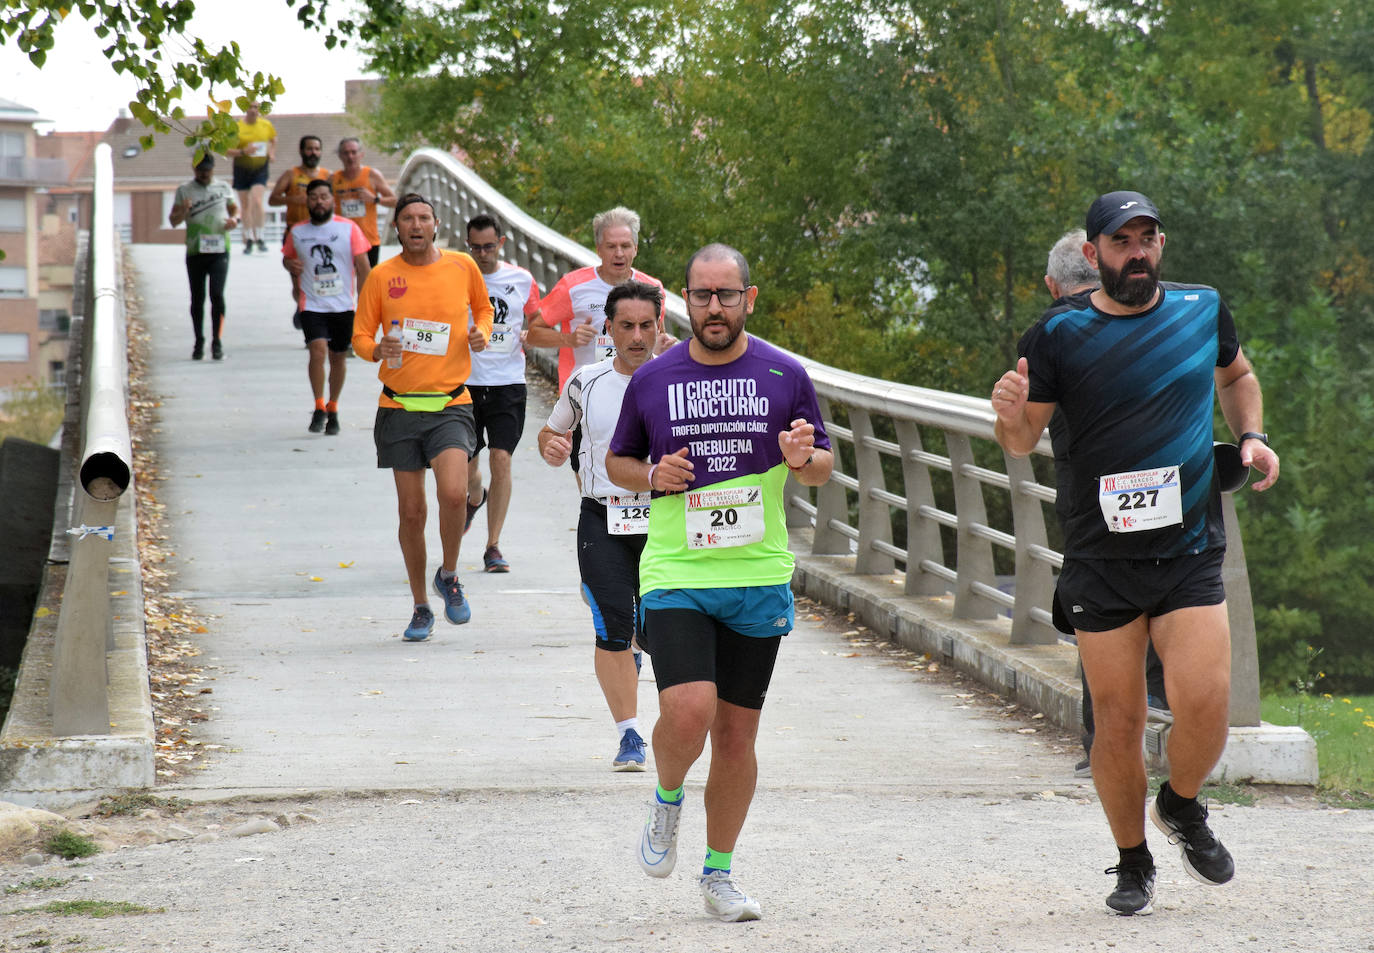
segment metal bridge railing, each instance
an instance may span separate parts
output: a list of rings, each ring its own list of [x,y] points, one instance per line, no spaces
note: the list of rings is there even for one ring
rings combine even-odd
[[[826,485],[812,490],[789,480],[789,525],[813,527],[812,554],[853,554],[856,574],[885,574],[904,568],[906,595],[941,596],[952,591],[954,618],[974,620],[1011,615],[1011,645],[1053,645],[1061,639],[1051,622],[1051,598],[1062,555],[1049,547],[1045,507],[1055,501],[1055,488],[1037,482],[1030,460],[1001,455],[1002,471],[977,464],[993,457],[995,415],[988,400],[894,383],[846,372],[799,356],[816,386],[826,427],[836,451],[835,473]],[[441,242],[463,249],[465,221],[481,212],[497,216],[507,234],[506,257],[530,270],[545,292],[570,269],[600,263],[596,254],[533,219],[450,154],[426,148],[411,155],[401,174],[397,193],[416,191],[435,203]],[[1224,569],[1232,624],[1232,725],[1259,724],[1258,668],[1253,619],[1241,537],[1230,495],[1223,498],[1229,546]],[[1011,532],[990,525],[986,492],[1007,495]],[[683,300],[670,292],[667,313],[680,334],[689,327]],[[998,585],[996,550],[1011,554],[1015,583]],[[556,368],[556,354],[532,348],[529,353],[544,369]],[[905,530],[905,546],[893,543],[894,517]],[[1035,449],[1040,456],[1051,453],[1047,435]]]
[[[131,449],[126,398],[128,378],[122,290],[119,285],[117,262],[119,247],[113,223],[113,176],[110,146],[101,143],[95,150],[94,198],[89,246],[91,297],[87,312],[82,367],[79,489],[73,488],[72,517],[73,535],[56,636],[49,702],[56,736],[109,734],[106,651],[114,646],[108,574],[119,499],[131,483]]]

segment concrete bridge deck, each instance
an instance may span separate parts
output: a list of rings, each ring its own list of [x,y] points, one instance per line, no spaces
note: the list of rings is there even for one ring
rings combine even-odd
[[[152,342],[151,384],[162,400],[157,447],[178,594],[211,621],[198,639],[215,709],[195,737],[220,747],[193,777],[158,793],[232,801],[269,816],[304,811],[318,821],[251,837],[175,841],[99,855],[73,871],[4,869],[6,883],[38,875],[82,878],[55,891],[3,898],[0,914],[58,899],[126,900],[161,910],[140,916],[75,922],[37,913],[0,916],[0,949],[25,949],[35,937],[83,936],[79,949],[147,951],[718,950],[783,951],[1208,949],[1374,948],[1374,881],[1367,859],[1374,814],[1331,810],[1304,796],[1267,796],[1258,807],[1214,806],[1215,828],[1237,856],[1238,878],[1222,889],[1191,882],[1160,834],[1149,837],[1161,872],[1156,915],[1124,920],[1101,912],[1116,854],[1089,781],[1076,780],[1060,736],[974,703],[946,677],[930,677],[878,651],[854,647],[838,628],[804,619],[784,644],[761,727],[759,791],[737,853],[736,872],[765,908],[759,923],[722,925],[703,916],[692,873],[703,850],[702,765],[689,779],[678,872],[662,883],[642,876],[631,855],[653,776],[610,772],[613,732],[592,672],[588,613],[578,596],[573,541],[577,495],[569,474],[539,460],[532,440],[548,409],[533,390],[525,439],[515,458],[516,497],[503,539],[510,575],[480,573],[481,515],[459,561],[474,620],[462,628],[439,623],[431,643],[402,643],[410,605],[397,542],[391,475],[375,468],[370,429],[377,388],[373,366],[351,361],[337,438],[310,434],[304,350],[291,324],[286,279],[275,256],[233,256],[224,362],[192,362],[181,249],[144,245],[131,250]],[[649,664],[645,664],[640,720],[651,727],[656,710]],[[192,811],[182,823],[193,833],[213,832]],[[438,559],[437,528],[431,528],[431,565]]]

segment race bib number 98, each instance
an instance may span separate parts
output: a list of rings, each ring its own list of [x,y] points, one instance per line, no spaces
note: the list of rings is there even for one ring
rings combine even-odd
[[[1099,478],[1099,505],[1108,529],[1114,533],[1130,533],[1183,524],[1179,467],[1163,467],[1108,475]]]
[[[685,514],[687,544],[689,549],[710,549],[740,546],[763,541],[765,531],[765,519],[761,487],[753,485],[709,489],[687,492]]]
[[[450,327],[447,323],[430,321],[413,318],[404,318],[402,331],[404,351],[433,355],[445,355],[448,350]]]

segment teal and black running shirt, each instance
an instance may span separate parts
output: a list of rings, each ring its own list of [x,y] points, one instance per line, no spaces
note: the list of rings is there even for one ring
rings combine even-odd
[[[1091,305],[1091,291],[1058,300],[1020,340],[1017,351],[1029,361],[1029,401],[1057,404],[1050,426],[1058,489],[1057,510],[1065,536],[1065,556],[1077,558],[1170,558],[1226,545],[1213,459],[1214,368],[1230,366],[1240,352],[1232,316],[1214,288],[1161,281],[1162,296],[1154,308],[1130,317],[1104,314]],[[1181,500],[1182,522],[1136,532],[1112,532],[1099,502],[1099,479],[1105,476],[1175,466]]]

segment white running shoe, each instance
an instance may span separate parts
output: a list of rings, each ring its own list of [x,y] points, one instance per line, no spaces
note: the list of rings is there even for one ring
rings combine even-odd
[[[707,912],[722,921],[733,922],[756,920],[761,918],[761,905],[738,888],[728,870],[719,870],[700,876],[699,883]]]
[[[641,867],[650,877],[663,878],[669,876],[675,866],[676,856],[676,847],[682,803],[665,804],[655,796],[650,803],[650,812],[642,831],[638,852],[638,859]]]

